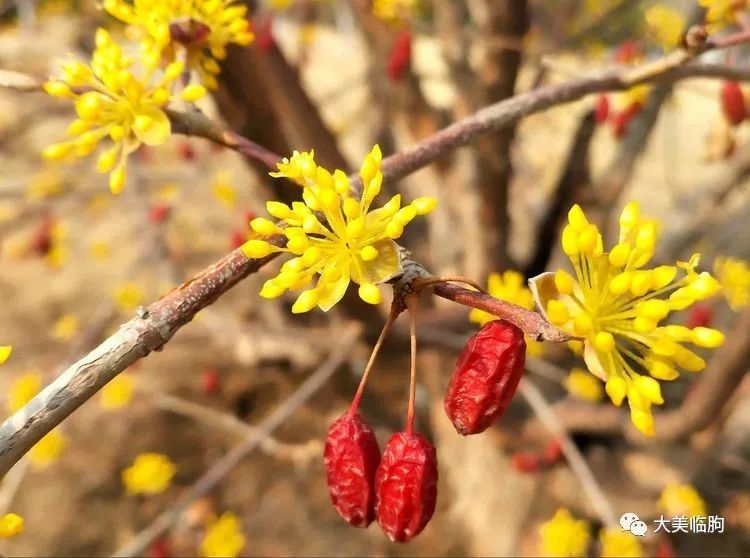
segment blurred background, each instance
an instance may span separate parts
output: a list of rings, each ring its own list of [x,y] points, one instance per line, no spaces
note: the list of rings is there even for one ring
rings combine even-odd
[[[0,553],[11,555],[89,556],[111,554],[171,506],[222,456],[286,398],[336,348],[351,319],[363,323],[365,333],[332,379],[210,492],[193,503],[142,555],[198,556],[213,518],[228,512],[237,516],[244,541],[241,556],[328,555],[540,555],[540,527],[561,507],[588,523],[590,556],[602,555],[597,536],[603,520],[581,490],[581,479],[558,454],[560,440],[519,395],[500,422],[480,437],[460,438],[443,413],[443,393],[463,340],[477,330],[464,307],[426,296],[419,316],[418,426],[438,448],[440,479],[437,512],[427,529],[408,545],[392,545],[374,524],[364,531],[347,526],[330,505],[321,456],[327,426],[346,409],[389,307],[374,309],[352,299],[326,314],[291,315],[292,298],[263,300],[256,293],[281,265],[274,261],[203,311],[162,350],[137,363],[75,413],[7,475],[0,486],[0,510],[25,517],[25,533],[0,542]],[[314,149],[320,165],[354,171],[375,142],[388,156],[487,104],[542,86],[580,78],[615,65],[642,63],[675,48],[688,24],[703,21],[703,11],[694,1],[524,0],[272,0],[249,3],[256,39],[250,46],[229,48],[216,92],[198,104],[206,113],[276,153]],[[721,80],[693,79],[581,100],[525,118],[514,128],[491,134],[388,187],[406,197],[435,196],[439,209],[412,225],[401,240],[435,275],[463,275],[485,284],[490,273],[514,270],[527,277],[565,265],[559,246],[560,221],[575,202],[609,231],[626,201],[640,200],[643,212],[661,221],[658,263],[686,260],[696,251],[703,253],[702,268],[715,270],[725,290],[675,318],[675,323],[716,326],[728,334],[727,345],[747,353],[750,335],[732,326],[747,315],[750,247],[748,188],[750,149],[747,125],[731,126],[721,111]],[[141,149],[130,157],[128,188],[115,198],[92,157],[61,164],[42,160],[40,151],[62,136],[74,113],[70,104],[47,96],[0,89],[0,341],[15,348],[0,374],[7,415],[150,302],[240,245],[247,238],[249,218],[263,214],[266,199],[294,199],[299,190],[269,178],[264,168],[206,140],[173,135],[165,146]],[[633,435],[596,384],[570,373],[583,362],[566,347],[549,345],[529,359],[528,375],[585,459],[615,515],[633,511],[650,524],[642,555],[679,556],[746,556],[750,554],[750,387],[740,370],[730,395],[669,440],[652,443]],[[123,28],[93,1],[0,1],[0,68],[43,78],[57,73],[67,52],[87,60],[97,26],[121,36]],[[382,442],[405,424],[409,360],[406,323],[400,323],[386,343],[364,398],[362,411]],[[664,503],[665,488],[694,487],[708,514],[725,518],[723,534],[653,533],[653,519],[691,513]],[[176,473],[158,494],[133,494],[121,474],[142,453],[167,455]],[[665,389],[665,411],[678,410],[698,379],[688,372]],[[708,61],[747,65],[746,47],[707,54]],[[682,19],[654,16],[655,5]]]

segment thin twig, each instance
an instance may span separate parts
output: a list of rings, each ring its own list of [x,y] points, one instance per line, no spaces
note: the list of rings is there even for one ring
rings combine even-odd
[[[361,327],[352,325],[340,338],[340,343],[322,365],[300,385],[295,392],[274,409],[246,438],[212,466],[176,503],[162,513],[148,526],[139,533],[127,544],[115,552],[112,556],[121,557],[141,556],[145,550],[154,540],[170,528],[180,515],[192,502],[215,488],[240,462],[261,445],[265,439],[323,386],[347,358],[360,335]]]

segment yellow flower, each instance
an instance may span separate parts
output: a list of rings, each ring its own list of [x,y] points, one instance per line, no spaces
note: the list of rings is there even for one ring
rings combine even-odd
[[[176,467],[166,455],[155,453],[142,453],[137,456],[133,464],[128,468],[122,471],[122,478],[128,492],[132,494],[157,494],[163,492],[170,486],[172,478],[176,472]]]
[[[26,186],[25,193],[26,200],[33,201],[41,200],[59,195],[63,192],[63,179],[58,169],[51,168],[45,169],[33,175]]]
[[[601,401],[604,395],[604,389],[601,381],[583,369],[579,368],[573,368],[565,380],[564,385],[570,394],[580,399],[593,402]]]
[[[233,209],[236,205],[236,190],[227,172],[220,172],[215,175],[212,186],[212,190],[214,197],[222,203],[229,209]]]
[[[8,513],[0,517],[0,538],[10,538],[24,531],[24,519],[20,516],[14,513]]]
[[[488,278],[488,293],[494,297],[514,304],[528,310],[533,310],[534,302],[531,292],[525,284],[523,275],[517,271],[507,270],[502,275],[498,273],[491,273]],[[469,315],[470,321],[483,325],[498,318],[486,312],[476,309],[472,309]],[[525,335],[528,356],[540,356],[543,351],[543,344]]]
[[[67,314],[59,318],[55,323],[53,327],[52,336],[54,338],[63,341],[68,341],[74,338],[78,331],[79,327],[79,321],[77,317],[71,314]]]
[[[407,19],[415,13],[418,7],[418,0],[373,0],[371,8],[373,15],[389,23],[393,24],[402,22]]]
[[[116,288],[114,295],[115,301],[119,309],[124,312],[131,312],[141,305],[144,297],[139,287],[134,282],[127,282]]]
[[[269,219],[257,218],[249,223],[254,232],[262,236],[283,235],[288,239],[283,249],[263,240],[251,239],[241,247],[248,258],[262,258],[274,252],[286,252],[298,256],[284,263],[278,275],[265,283],[260,294],[266,298],[277,298],[287,291],[304,288],[312,282],[314,275],[320,275],[316,286],[301,293],[292,308],[293,313],[306,312],[317,306],[326,312],[341,299],[351,281],[359,285],[359,297],[371,304],[378,304],[382,298],[376,285],[397,275],[401,270],[400,257],[393,239],[400,238],[405,226],[417,216],[432,212],[437,202],[432,198],[419,198],[402,208],[400,195],[396,195],[382,207],[371,211],[371,204],[380,190],[382,180],[380,148],[376,145],[365,158],[360,170],[363,187],[362,198],[358,200],[351,196],[349,180],[343,171],[337,169],[333,174],[314,163],[314,152],[294,153],[291,159],[285,159],[278,164],[279,172],[271,174],[275,177],[286,177],[303,187],[303,202],[293,202],[292,207],[276,201],[266,203],[268,212],[286,225],[283,229]],[[325,217],[325,224],[318,220],[319,213]]]
[[[120,408],[127,405],[132,398],[134,389],[133,378],[129,375],[124,373],[117,376],[103,387],[101,391],[101,398],[100,403],[103,408],[109,410]]]
[[[40,374],[36,371],[30,371],[17,378],[12,384],[9,393],[8,407],[11,413],[14,413],[23,407],[41,390],[42,382]]]
[[[175,62],[167,66],[157,79],[155,69],[147,69],[141,77],[134,74],[135,58],[125,55],[121,46],[116,43],[104,29],[98,29],[96,33],[96,45],[90,65],[73,60],[63,65],[63,78],[45,83],[45,90],[52,96],[73,100],[78,118],[68,127],[68,134],[76,139],[48,146],[42,154],[48,159],[60,159],[72,156],[85,157],[92,153],[100,142],[108,137],[113,144],[98,157],[98,171],[110,173],[109,181],[111,190],[115,195],[122,191],[126,180],[126,160],[141,144],[160,145],[166,142],[171,132],[170,122],[163,109],[170,100],[172,86],[183,71],[183,62]]]
[[[748,6],[747,0],[698,0],[698,3],[707,10],[706,15],[706,21],[714,30],[727,24],[732,24],[737,22],[737,13]]]
[[[694,487],[687,485],[671,484],[664,489],[657,504],[660,510],[665,514],[669,516],[698,516],[703,517],[707,515],[707,508],[706,503]]]
[[[722,287],[725,296],[731,308],[736,311],[750,304],[750,264],[745,261],[728,257],[717,257],[714,263],[714,271]]]
[[[559,508],[551,520],[546,522],[540,527],[541,541],[540,551],[542,556],[549,557],[576,557],[585,556],[590,542],[589,525],[585,520],[575,520],[566,508]]]
[[[39,468],[45,467],[54,462],[59,456],[65,448],[66,442],[64,435],[57,429],[50,432],[46,435],[29,450],[29,458],[32,464]]]
[[[628,531],[622,531],[616,528],[601,530],[599,536],[601,547],[601,558],[639,558],[643,556],[643,549],[637,537]]]
[[[650,93],[652,86],[646,84],[635,86],[621,92],[613,94],[613,103],[615,110],[622,111],[635,104],[644,105]]]
[[[238,556],[245,545],[245,538],[241,530],[241,524],[239,518],[234,514],[230,512],[226,512],[208,526],[206,533],[201,543],[201,552],[204,557],[209,558],[233,558]]]
[[[684,30],[685,24],[685,19],[681,12],[673,8],[659,4],[647,8],[645,15],[645,19],[648,27],[655,40],[665,51],[672,50],[680,44]]]
[[[5,345],[7,346],[0,346],[0,364],[2,364],[6,362],[10,356],[12,352],[12,348],[13,347]]]
[[[90,253],[92,258],[97,261],[103,261],[109,258],[110,252],[110,246],[108,241],[103,239],[95,240],[97,239],[91,241],[90,248]]]
[[[705,368],[705,361],[683,345],[686,341],[705,348],[716,348],[724,342],[724,335],[718,330],[703,327],[689,328],[677,325],[658,326],[673,311],[686,309],[697,301],[710,297],[720,289],[719,282],[707,272],[695,272],[700,256],[694,255],[689,262],[678,262],[676,266],[663,265],[652,269],[644,268],[653,255],[657,239],[657,226],[655,221],[641,219],[638,204],[631,201],[621,213],[619,242],[608,252],[604,252],[601,234],[596,226],[589,223],[580,207],[576,205],[568,213],[568,224],[562,232],[562,247],[575,269],[575,278],[563,270],[538,276],[530,281],[539,308],[553,324],[584,340],[584,361],[591,372],[605,382],[605,390],[614,404],[619,406],[627,396],[634,425],[645,435],[654,435],[651,405],[663,403],[659,380],[669,381],[678,377],[677,367],[696,372]]]
[[[154,67],[163,61],[172,62],[176,59],[186,59],[188,69],[197,71],[203,84],[211,90],[217,87],[216,76],[221,72],[217,60],[225,59],[227,46],[231,44],[248,45],[253,39],[245,5],[234,0],[135,0],[131,2],[124,0],[104,0],[103,8],[114,17],[129,25],[141,43],[147,65]]]

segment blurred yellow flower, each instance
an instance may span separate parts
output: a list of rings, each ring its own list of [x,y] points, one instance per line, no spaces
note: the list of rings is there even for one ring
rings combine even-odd
[[[176,467],[166,455],[155,453],[143,453],[138,455],[131,466],[122,471],[122,479],[128,492],[132,494],[157,494],[163,492],[170,486],[172,478],[176,472]]]
[[[534,310],[534,301],[531,292],[526,285],[522,274],[512,270],[506,270],[503,274],[491,273],[488,278],[488,286],[487,291],[494,297],[521,307],[528,310]],[[477,309],[472,309],[469,315],[469,320],[482,326],[490,321],[497,320],[496,316]],[[543,352],[543,343],[533,340],[529,336],[525,336],[528,356],[540,356]]]
[[[585,520],[575,520],[566,508],[559,508],[552,519],[544,523],[540,528],[541,541],[540,554],[546,557],[576,557],[585,556],[590,542],[589,525]]]
[[[737,311],[750,304],[750,264],[746,261],[729,257],[716,257],[713,268],[717,278],[721,285],[723,293],[732,309]]]
[[[12,347],[10,346],[4,345],[6,346],[0,346],[0,364],[2,364],[6,362],[10,356],[12,352]]]
[[[716,348],[724,343],[724,335],[719,330],[703,327],[689,328],[677,325],[658,326],[673,311],[686,309],[696,302],[714,295],[720,288],[719,282],[707,272],[695,272],[700,256],[694,255],[689,262],[679,262],[674,266],[663,265],[652,269],[643,269],[653,256],[658,236],[656,221],[641,219],[638,203],[630,202],[620,216],[619,242],[608,252],[604,252],[601,234],[594,224],[590,224],[577,204],[568,213],[568,224],[562,232],[562,247],[575,269],[575,277],[563,270],[538,276],[530,281],[538,306],[549,321],[572,335],[584,338],[584,360],[589,371],[605,382],[605,390],[614,404],[619,406],[627,396],[633,424],[645,435],[654,435],[651,404],[663,404],[659,380],[670,381],[678,377],[677,366],[695,372],[705,369],[705,360],[682,345],[687,342],[706,348]]]
[[[580,399],[593,402],[601,401],[604,395],[604,388],[602,382],[587,371],[580,368],[573,368],[565,380],[564,385],[570,394]]]
[[[212,186],[212,190],[214,197],[222,203],[229,209],[233,209],[236,205],[236,200],[237,196],[235,187],[230,179],[229,173],[222,171],[215,175]]]
[[[59,195],[63,192],[64,185],[62,176],[59,170],[55,168],[46,168],[34,174],[26,185],[25,196],[28,201],[36,201]]]
[[[238,556],[245,545],[245,538],[242,532],[240,520],[236,515],[230,512],[226,512],[208,526],[204,537],[201,543],[201,555],[207,558],[233,558]]]
[[[248,258],[262,258],[274,252],[285,252],[298,256],[284,263],[279,274],[265,283],[260,293],[263,298],[277,298],[289,290],[302,289],[311,283],[315,275],[319,275],[316,286],[301,293],[292,307],[293,314],[307,312],[317,306],[325,312],[340,301],[351,281],[359,285],[358,293],[361,299],[370,304],[380,304],[381,295],[377,285],[398,274],[401,269],[400,257],[394,240],[402,235],[405,226],[417,216],[431,212],[438,202],[433,198],[420,198],[401,208],[401,195],[396,195],[382,207],[372,210],[371,204],[380,191],[383,178],[381,167],[382,154],[376,144],[361,164],[362,196],[358,200],[350,194],[351,185],[347,176],[341,169],[332,173],[315,163],[313,152],[294,152],[290,159],[285,158],[278,164],[279,172],[270,174],[275,177],[286,177],[302,187],[303,202],[293,202],[292,206],[273,201],[267,203],[267,212],[287,225],[283,228],[267,218],[254,218],[250,224],[254,232],[262,236],[284,235],[287,239],[285,248],[279,247],[264,240],[252,239],[242,245],[242,251]],[[318,214],[325,216],[325,224],[318,220]]]
[[[10,388],[8,398],[8,407],[11,413],[14,413],[26,405],[42,388],[42,381],[41,376],[38,371],[34,370],[26,373],[14,380]]]
[[[101,239],[99,240],[92,240],[90,246],[90,253],[92,258],[96,261],[102,261],[108,259],[110,255],[110,243],[106,240]]]
[[[737,13],[746,8],[748,4],[747,0],[698,0],[699,4],[706,9],[706,22],[710,24],[710,29],[715,30],[727,24],[732,24],[737,22]]]
[[[49,266],[56,269],[60,268],[69,260],[69,250],[66,242],[69,235],[69,228],[67,224],[55,219],[52,225],[50,232],[50,247],[46,254],[46,261]]]
[[[685,26],[685,19],[683,15],[679,10],[661,4],[657,4],[648,8],[645,13],[645,19],[650,32],[656,41],[665,51],[672,50],[680,44]]]
[[[679,516],[698,516],[703,517],[707,515],[707,508],[706,503],[695,488],[689,485],[671,484],[664,489],[657,504],[658,508],[665,514],[672,517]]]
[[[20,516],[14,513],[7,513],[0,517],[0,538],[9,538],[21,533],[24,529],[24,519]]]
[[[643,555],[643,549],[637,537],[628,531],[622,531],[616,528],[604,529],[600,531],[599,538],[601,546],[601,558],[641,558]]]
[[[54,462],[60,456],[66,445],[66,440],[63,434],[57,429],[50,432],[45,436],[31,448],[28,455],[31,463],[38,468],[42,468],[47,466]]]
[[[626,109],[634,104],[645,105],[651,90],[653,87],[647,84],[635,86],[624,91],[613,94],[613,105],[616,110],[621,111]]]
[[[414,15],[418,8],[419,0],[372,0],[372,13],[377,17],[389,23],[393,24],[402,22],[409,19]]]
[[[63,341],[69,341],[75,337],[79,329],[79,321],[77,317],[71,314],[67,314],[58,319],[53,326],[52,337],[55,339]]]
[[[197,71],[205,87],[213,89],[217,87],[216,75],[221,72],[217,61],[226,58],[227,47],[231,44],[248,45],[253,39],[247,12],[247,6],[234,0],[213,0],[207,1],[185,0],[104,0],[103,8],[114,17],[129,25],[132,31],[143,47],[143,59],[148,66],[157,67],[162,61],[171,62],[177,59],[185,59],[189,70]]]
[[[100,403],[102,408],[109,410],[120,408],[127,405],[131,401],[134,389],[134,384],[132,376],[125,373],[121,373],[104,386],[101,390],[101,396]]]
[[[124,312],[131,312],[141,305],[144,299],[143,293],[137,285],[133,282],[127,282],[116,288],[114,295],[115,302],[120,310]]]

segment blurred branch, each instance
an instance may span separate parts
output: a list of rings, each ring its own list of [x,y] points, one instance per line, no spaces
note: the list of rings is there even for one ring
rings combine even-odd
[[[169,528],[192,502],[212,490],[245,458],[256,449],[262,445],[264,440],[317,392],[346,360],[353,349],[362,329],[358,326],[352,325],[339,336],[339,344],[331,354],[287,399],[282,402],[254,429],[248,432],[245,439],[214,464],[176,503],[162,513],[147,527],[139,533],[127,544],[115,552],[112,556],[123,557],[141,556],[151,543]]]

